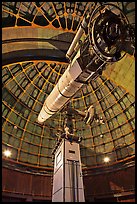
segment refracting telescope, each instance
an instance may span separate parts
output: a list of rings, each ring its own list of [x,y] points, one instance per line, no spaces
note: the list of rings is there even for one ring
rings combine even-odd
[[[69,60],[69,64],[63,75],[60,78],[58,82],[55,86],[52,91],[46,99],[40,112],[38,116],[38,122],[42,123],[54,114],[61,110],[74,96],[81,88],[84,84],[88,84],[89,80],[95,80],[98,76],[102,74],[103,70],[106,69],[106,65],[110,63],[114,63],[122,59],[126,55],[125,45],[129,38],[130,38],[128,28],[130,27],[128,20],[126,16],[120,8],[113,4],[108,3],[104,3],[96,8],[92,9],[84,18],[70,46],[66,56]],[[84,33],[85,34],[84,41],[81,40]]]

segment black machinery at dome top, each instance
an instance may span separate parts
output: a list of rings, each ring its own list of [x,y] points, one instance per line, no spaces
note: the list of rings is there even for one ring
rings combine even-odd
[[[76,34],[66,55],[69,60],[69,64],[68,67],[50,94],[46,99],[42,108],[38,116],[38,122],[42,123],[54,114],[62,109],[70,100],[83,85],[83,84],[87,84],[90,80],[94,80],[97,76],[102,74],[102,72],[106,67],[107,63],[114,63],[122,59],[126,55],[125,44],[134,41],[134,31],[131,27],[126,16],[120,8],[113,4],[104,3],[100,6],[91,10],[83,20]],[[83,42],[82,39],[83,34],[85,35]]]

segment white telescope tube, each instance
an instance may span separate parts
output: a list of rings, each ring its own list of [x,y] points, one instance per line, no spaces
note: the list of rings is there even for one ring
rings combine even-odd
[[[61,77],[56,85],[50,94],[46,99],[42,108],[38,116],[38,122],[42,123],[58,111],[71,99],[78,90],[82,87],[83,83],[78,82],[74,81],[82,72],[82,70],[77,60],[73,60],[72,64],[70,64],[64,73]]]

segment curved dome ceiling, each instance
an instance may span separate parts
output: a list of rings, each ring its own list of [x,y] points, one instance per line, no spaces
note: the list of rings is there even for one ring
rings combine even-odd
[[[3,56],[2,79],[3,84],[2,91],[2,144],[3,150],[10,149],[12,153],[10,160],[3,156],[3,165],[9,165],[9,162],[27,167],[34,167],[53,170],[52,151],[55,145],[57,134],[63,131],[63,123],[66,116],[63,110],[54,115],[41,125],[37,123],[37,118],[39,113],[46,98],[50,93],[69,64],[64,57],[72,40],[83,17],[87,11],[89,3],[94,7],[94,2],[29,2],[3,2],[2,8],[3,40]],[[127,161],[135,156],[135,132],[135,112],[134,77],[135,61],[133,55],[127,54],[122,60],[108,67],[101,76],[83,87],[70,102],[71,107],[81,110],[85,110],[93,103],[97,113],[105,119],[105,124],[97,124],[93,122],[92,125],[85,125],[82,118],[77,115],[72,115],[74,134],[84,138],[80,144],[82,164],[83,168],[88,167],[104,166],[103,157],[110,156],[110,164]],[[131,23],[134,24],[135,8],[132,1],[132,3],[125,4],[125,11]],[[122,7],[120,1],[118,6]]]

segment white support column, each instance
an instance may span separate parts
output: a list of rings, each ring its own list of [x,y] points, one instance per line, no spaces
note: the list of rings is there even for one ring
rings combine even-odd
[[[79,143],[78,143],[74,141],[71,143],[67,140],[63,138],[57,148],[54,154],[55,155],[54,162],[54,170],[53,183],[52,202],[85,202],[84,192],[83,185],[83,179],[82,174],[81,163],[80,152]]]

